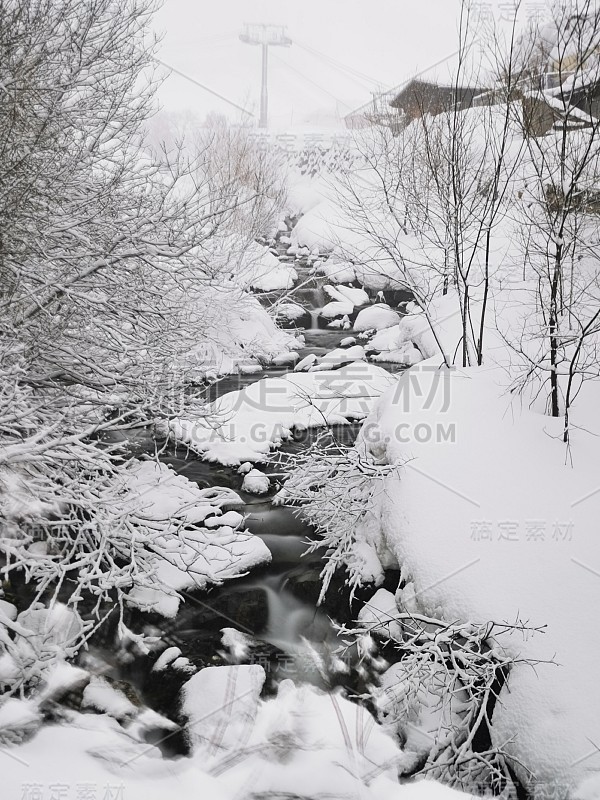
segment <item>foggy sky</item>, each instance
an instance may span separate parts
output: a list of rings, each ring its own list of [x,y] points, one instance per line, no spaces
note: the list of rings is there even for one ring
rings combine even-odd
[[[155,29],[164,36],[158,55],[161,60],[251,111],[258,113],[261,64],[260,48],[243,44],[238,38],[243,22],[286,24],[289,37],[296,42],[289,48],[270,48],[269,83],[270,127],[281,129],[300,125],[309,118],[312,124],[334,124],[353,108],[368,101],[377,84],[351,76],[303,48],[309,47],[366,75],[386,88],[392,87],[454,52],[457,47],[459,0],[287,0],[166,0],[155,20]],[[159,98],[165,109],[175,111],[186,110],[202,118],[212,110],[239,118],[238,112],[180,76],[171,75],[161,89]],[[481,15],[493,14],[500,21],[508,4],[495,0],[473,4]],[[525,3],[526,12],[531,13],[539,3]]]

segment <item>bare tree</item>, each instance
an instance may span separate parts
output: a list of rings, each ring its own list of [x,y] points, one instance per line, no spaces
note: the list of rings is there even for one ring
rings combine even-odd
[[[100,621],[102,603],[111,597],[111,608],[121,608],[135,582],[152,582],[157,533],[138,510],[129,508],[123,499],[123,468],[129,456],[122,447],[99,445],[98,436],[104,429],[144,425],[181,413],[185,387],[203,375],[188,354],[199,343],[208,343],[236,297],[245,302],[244,292],[227,278],[234,266],[215,262],[213,242],[246,228],[246,241],[271,218],[281,195],[273,174],[240,137],[238,147],[231,132],[215,133],[195,146],[151,147],[146,140],[146,128],[154,110],[158,80],[153,59],[155,40],[150,30],[153,0],[11,0],[0,7],[0,472],[0,510],[3,520],[4,577],[19,572],[39,584],[34,599],[52,602],[64,595],[77,613],[84,595],[97,598],[91,612],[92,627]]]
[[[597,195],[600,164],[600,125],[595,98],[600,84],[600,15],[594,3],[585,1],[574,8],[559,3],[555,6],[551,25],[546,25],[542,35],[553,43],[545,68],[552,81],[535,79],[525,92],[525,99],[534,116],[526,136],[527,156],[524,160],[518,226],[531,294],[529,305],[535,315],[524,322],[518,341],[507,335],[522,359],[523,367],[514,384],[520,389],[534,381],[538,384],[535,396],[548,387],[548,411],[553,416],[565,415],[564,442],[569,441],[569,410],[584,380],[598,375],[597,356],[599,326],[598,305],[600,300],[596,248],[599,233]],[[540,130],[540,120],[548,120]]]

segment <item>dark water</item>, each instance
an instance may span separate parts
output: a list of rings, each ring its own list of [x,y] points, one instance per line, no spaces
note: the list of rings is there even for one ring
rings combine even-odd
[[[245,517],[245,527],[264,541],[273,556],[270,564],[253,570],[252,574],[202,593],[189,593],[175,620],[153,619],[152,623],[168,645],[177,645],[196,667],[229,662],[231,657],[221,643],[222,628],[233,628],[248,637],[248,651],[244,662],[261,663],[272,682],[288,676],[330,687],[346,679],[331,669],[324,673],[323,667],[340,643],[330,617],[342,622],[352,619],[350,597],[341,577],[329,593],[323,608],[316,607],[321,585],[320,574],[323,564],[324,550],[309,551],[309,542],[316,540],[315,532],[291,508],[271,505],[272,496],[281,488],[287,463],[324,433],[322,428],[295,432],[294,439],[284,444],[267,464],[256,465],[271,478],[271,488],[268,494],[259,497],[241,491],[243,477],[233,468],[207,463],[184,447],[154,440],[149,430],[132,431],[127,437],[130,451],[136,455],[160,453],[159,459],[202,488],[222,486],[236,490],[245,504],[238,509]],[[298,333],[304,337],[304,346],[298,349],[300,359],[311,353],[321,356],[338,347],[342,339],[353,336],[359,344],[361,340],[353,330],[326,329],[317,312],[329,299],[321,287],[324,281],[313,276],[303,260],[295,264],[302,287],[291,293],[290,300],[302,305],[308,312]],[[184,675],[179,679],[163,675],[160,683],[148,673],[148,665],[142,664],[134,678],[149,702],[167,713]],[[258,374],[227,376],[200,390],[205,398],[212,401],[228,392],[241,389],[267,377],[282,377],[294,367],[268,367]],[[331,433],[341,444],[352,445],[361,427],[359,422],[331,427]],[[261,302],[268,307],[278,299],[276,292],[260,295]],[[391,372],[399,372],[400,366],[380,364]],[[312,663],[317,652],[322,660],[320,667]]]

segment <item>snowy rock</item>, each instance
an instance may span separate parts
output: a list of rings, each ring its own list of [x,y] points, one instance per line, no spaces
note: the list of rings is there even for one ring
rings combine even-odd
[[[66,694],[81,688],[89,683],[91,678],[90,674],[85,670],[63,661],[59,661],[44,673],[44,684],[41,696],[41,701],[53,700],[57,700]]]
[[[293,351],[289,351],[291,352],[282,353],[276,356],[272,359],[272,363],[276,366],[282,366],[294,364],[298,361],[299,357],[298,353]]]
[[[15,605],[5,600],[0,599],[0,620],[4,617],[11,621],[15,621],[18,613],[17,609]]]
[[[354,328],[356,331],[379,330],[391,327],[398,324],[400,320],[400,316],[388,306],[384,304],[376,304],[360,311],[354,323]]]
[[[159,672],[164,670],[178,658],[181,656],[181,651],[179,647],[173,646],[165,649],[161,654],[155,663],[152,668],[152,672]]]
[[[281,303],[277,308],[277,317],[281,317],[288,320],[293,321],[300,319],[308,312],[299,304],[291,302]]]
[[[259,495],[267,493],[270,487],[270,482],[268,477],[258,469],[253,469],[245,475],[242,485],[242,490],[250,493]]]
[[[242,285],[264,292],[290,289],[298,277],[296,271],[290,266],[281,262],[275,253],[271,252],[268,247],[254,242],[245,245],[243,252],[238,254],[239,264],[235,274],[235,280]]]
[[[332,319],[345,316],[352,314],[354,307],[350,301],[344,300],[335,300],[325,305],[320,311],[320,315],[326,319]]]
[[[397,622],[398,612],[395,596],[389,591],[379,588],[376,593],[368,600],[360,610],[358,616],[358,622],[375,636],[388,637],[399,641],[403,638],[401,625]]]
[[[318,266],[318,271],[326,276],[328,280],[338,283],[345,283],[354,281],[356,278],[356,272],[353,264],[347,261],[343,261],[336,257],[332,256]]]
[[[165,465],[150,461],[132,463],[125,471],[124,487],[126,491],[125,506],[139,520],[147,520],[152,533],[152,548],[154,559],[154,575],[151,583],[141,578],[128,593],[128,603],[141,609],[170,617],[177,613],[180,600],[179,591],[189,588],[203,588],[243,574],[256,565],[271,561],[270,551],[259,538],[246,531],[233,530],[232,526],[220,522],[218,528],[195,527],[182,533],[181,521],[197,523],[220,514],[222,508],[244,505],[242,499],[233,490],[223,487],[210,487],[202,489]],[[217,446],[226,447],[225,443],[218,441]]]
[[[385,362],[401,364],[408,367],[416,365],[423,360],[423,356],[417,348],[410,342],[399,348],[380,352],[371,356],[372,360],[376,362]]]
[[[237,469],[238,474],[244,475],[250,472],[253,468],[253,464],[250,462],[245,462],[239,466],[238,471]]]
[[[328,323],[327,327],[333,329],[340,329],[347,330],[351,328],[352,326],[350,321],[348,315],[344,315],[342,318],[334,320]]]
[[[361,345],[356,345],[345,349],[338,348],[331,351],[322,357],[317,364],[311,367],[310,371],[319,371],[331,369],[350,363],[357,361],[361,361],[365,359],[365,350]]]
[[[186,731],[190,743],[196,753],[200,752],[209,757],[244,747],[254,727],[260,696],[266,677],[264,669],[257,665],[233,665],[203,668],[182,687],[182,711],[190,719]]]
[[[180,656],[173,661],[170,666],[175,670],[181,672],[194,674],[196,672],[196,668],[190,661],[187,657]]]
[[[211,518],[205,521],[204,526],[207,528],[217,528],[225,525],[235,529],[240,527],[244,520],[243,515],[238,512],[233,511],[229,511],[218,517]]]
[[[333,300],[343,302],[348,302],[355,306],[361,306],[369,304],[369,295],[362,289],[349,286],[339,285],[335,287],[328,285],[324,286],[325,291]]]
[[[340,347],[345,348],[350,347],[356,344],[356,338],[352,337],[346,337],[340,341]]]
[[[260,364],[256,363],[243,363],[238,366],[239,374],[245,375],[258,374],[262,372],[263,368]]]
[[[312,367],[317,362],[318,358],[315,353],[310,353],[302,359],[295,365],[294,370],[296,372],[305,371]]]
[[[0,744],[18,744],[32,736],[41,727],[42,717],[35,702],[31,700],[25,700],[9,697],[0,705]]]
[[[252,637],[233,628],[223,628],[222,633],[221,642],[228,652],[230,659],[235,662],[239,662],[245,659],[254,645],[256,640]]]
[[[407,345],[412,345],[412,342],[408,341],[403,330],[403,324],[399,325],[377,331],[369,340],[368,349],[382,353],[399,350]]]
[[[229,465],[265,461],[272,449],[291,437],[291,429],[300,424],[310,428],[364,418],[374,405],[377,398],[397,380],[385,370],[366,362],[359,361],[329,373],[289,372],[285,376],[262,379],[243,389],[224,394],[210,408],[216,419],[220,418],[227,421],[222,436],[202,417],[177,421],[177,437],[206,459]]]
[[[179,730],[179,725],[173,721],[149,708],[146,708],[141,710],[131,722],[127,726],[127,734],[141,742],[146,743],[150,741],[160,741],[168,739],[170,733]]]
[[[119,690],[110,685],[106,680],[100,677],[93,676],[83,693],[82,708],[89,708],[108,715],[117,719],[123,719],[137,713],[138,708]]]

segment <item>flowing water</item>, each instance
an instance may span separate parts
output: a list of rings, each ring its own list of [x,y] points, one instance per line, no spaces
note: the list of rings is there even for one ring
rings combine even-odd
[[[175,620],[167,622],[158,618],[152,621],[166,644],[178,646],[196,667],[231,661],[221,642],[222,628],[232,628],[244,634],[251,644],[245,662],[260,663],[265,669],[272,685],[285,676],[329,687],[344,682],[352,652],[340,659],[333,654],[340,644],[332,619],[350,621],[352,614],[349,594],[341,579],[329,594],[323,608],[317,607],[324,551],[308,552],[308,542],[315,539],[315,532],[288,507],[273,506],[271,500],[277,489],[278,468],[276,464],[260,467],[273,479],[271,492],[260,497],[241,491],[242,479],[235,469],[207,463],[181,447],[169,445],[162,450],[161,460],[201,487],[222,486],[233,488],[245,502],[238,510],[246,517],[245,526],[264,541],[272,555],[271,564],[253,570],[250,575],[200,594],[188,595]],[[331,330],[319,312],[329,299],[323,288],[326,280],[314,276],[304,259],[299,259],[293,264],[299,275],[298,287],[290,293],[290,301],[303,305],[307,327],[298,329],[306,344],[298,351],[301,358],[309,354],[321,356],[338,347],[342,339],[355,335],[352,329]],[[240,389],[266,377],[284,375],[292,367],[271,367],[258,374],[226,376],[208,387],[208,399],[213,400],[229,391]],[[142,674],[122,676],[134,680],[152,706],[167,710],[174,693],[150,680],[142,666]],[[291,455],[304,449],[322,432],[317,429],[309,429],[280,449],[280,453]],[[154,452],[155,444],[149,431],[140,429],[129,440],[134,453]],[[333,432],[343,444],[352,445],[361,423],[335,426]],[[260,297],[266,307],[280,297],[270,293]],[[401,368],[396,364],[382,365],[394,373]]]

